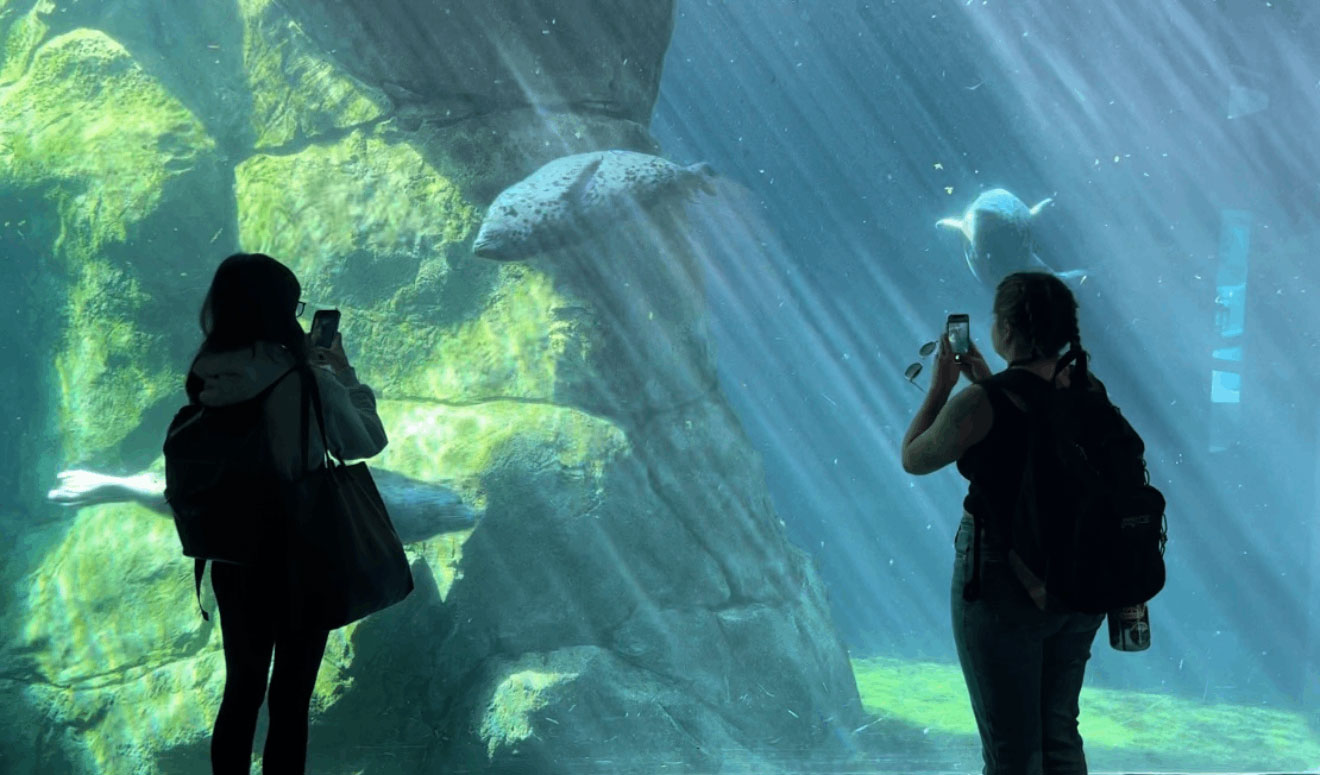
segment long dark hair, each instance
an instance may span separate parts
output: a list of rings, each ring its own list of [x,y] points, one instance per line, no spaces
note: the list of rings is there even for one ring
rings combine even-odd
[[[1008,275],[997,286],[994,304],[994,315],[1031,349],[1027,361],[1057,356],[1067,345],[1068,350],[1059,367],[1066,365],[1064,361],[1076,361],[1078,374],[1086,374],[1088,356],[1082,347],[1077,313],[1078,305],[1073,294],[1064,282],[1054,275],[1046,272],[1021,272]]]
[[[259,253],[237,253],[226,258],[217,269],[200,311],[199,323],[204,339],[196,355],[230,351],[248,347],[255,349],[258,342],[266,341],[284,345],[299,363],[307,359],[308,351],[304,332],[295,315],[302,290],[298,279],[288,267],[267,255]],[[190,367],[189,396],[194,393]]]

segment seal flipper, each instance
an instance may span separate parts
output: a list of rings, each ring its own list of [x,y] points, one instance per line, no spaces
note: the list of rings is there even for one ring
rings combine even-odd
[[[1052,203],[1052,196],[1043,200],[1030,208],[1029,207],[1029,212],[1032,217],[1036,216],[1037,214],[1047,206]]]
[[[603,156],[593,160],[584,167],[573,181],[566,189],[562,195],[562,199],[569,202],[583,202],[589,191],[595,174],[603,162]]]
[[[1052,272],[1055,276],[1066,282],[1073,283],[1080,285],[1086,281],[1089,277],[1089,271],[1082,269],[1059,271]]]
[[[966,217],[962,218],[945,218],[937,221],[936,226],[957,230],[961,232],[970,243],[972,239],[972,235]]]

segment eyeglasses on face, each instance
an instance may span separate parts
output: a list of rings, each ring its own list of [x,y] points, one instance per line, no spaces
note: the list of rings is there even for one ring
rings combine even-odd
[[[302,317],[305,311],[306,305],[306,301],[298,301],[295,310],[295,317]]]

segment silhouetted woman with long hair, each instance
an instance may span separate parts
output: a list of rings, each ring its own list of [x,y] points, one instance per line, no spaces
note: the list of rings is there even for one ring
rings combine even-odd
[[[311,374],[322,397],[327,437],[332,452],[341,458],[370,458],[388,443],[369,387],[358,382],[337,336],[332,348],[310,348],[298,318],[301,288],[291,269],[263,254],[236,254],[220,263],[201,310],[200,322],[204,340],[188,372],[186,389],[189,401],[210,408],[256,403],[258,421],[264,423],[273,471],[282,480],[293,481],[303,476],[302,431],[308,428],[308,460],[319,466],[324,456],[314,411],[300,418],[304,374]],[[297,775],[305,770],[310,701],[329,632],[289,625],[286,606],[290,598],[286,548],[281,543],[283,531],[272,531],[273,542],[258,560],[246,564],[212,563],[212,582],[219,610],[226,669],[224,693],[213,731],[211,753],[213,771],[219,775],[249,773],[256,722],[263,699],[268,702],[269,726],[261,765],[266,775]]]
[[[970,481],[962,520],[955,540],[956,554],[952,587],[952,621],[955,641],[981,738],[986,775],[1081,775],[1087,771],[1078,724],[1078,701],[1092,642],[1105,617],[1039,607],[1009,563],[1008,536],[1027,457],[1026,391],[1047,388],[1063,351],[1078,357],[1075,373],[1070,366],[1058,376],[1057,386],[1066,386],[1073,376],[1100,384],[1086,373],[1074,295],[1062,281],[1048,273],[1031,272],[1008,275],[996,288],[992,333],[993,346],[1009,367],[994,375],[975,346],[958,360],[942,336],[928,396],[903,440],[903,469],[914,474],[929,474],[956,460],[959,472]],[[961,372],[975,382],[950,399]]]

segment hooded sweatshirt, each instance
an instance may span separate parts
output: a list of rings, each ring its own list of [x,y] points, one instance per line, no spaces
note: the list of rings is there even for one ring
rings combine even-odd
[[[370,387],[358,381],[352,368],[336,373],[315,366],[311,371],[315,376],[322,402],[326,428],[325,433],[331,452],[341,459],[359,459],[377,455],[387,445],[387,436],[376,410],[376,399]],[[206,353],[198,357],[192,372],[203,381],[199,399],[204,406],[219,407],[239,403],[257,396],[295,367],[295,359],[287,349],[275,343],[259,342],[254,346],[226,352]],[[264,408],[273,459],[280,475],[290,481],[303,475],[301,440],[302,424],[300,419],[302,375],[296,372],[282,379],[267,398]],[[313,404],[307,418],[309,467],[319,467],[324,453]]]

